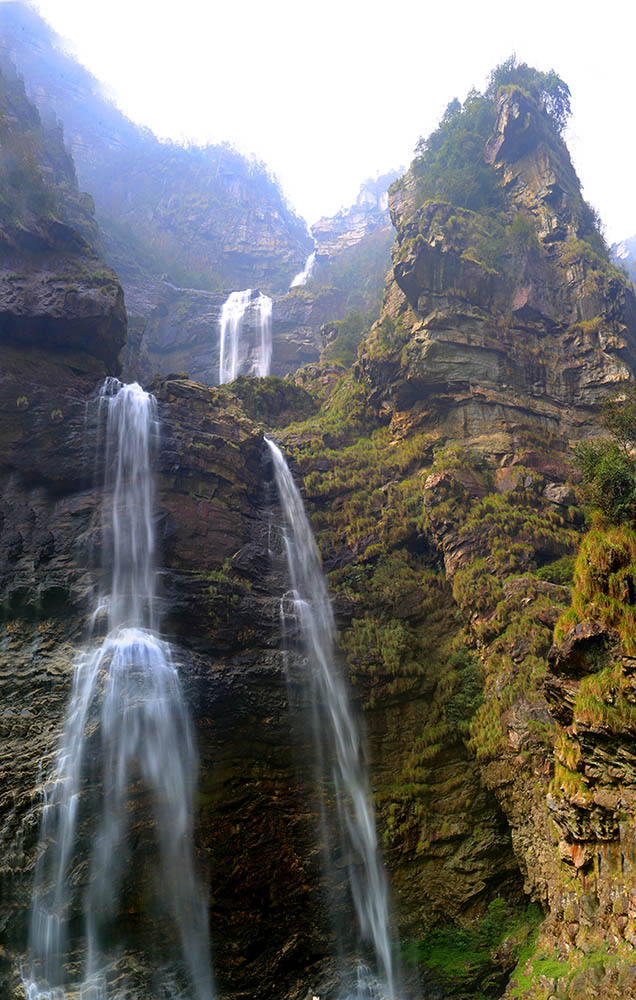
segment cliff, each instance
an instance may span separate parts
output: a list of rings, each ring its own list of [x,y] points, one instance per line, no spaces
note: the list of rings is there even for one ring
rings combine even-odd
[[[35,344],[87,353],[113,366],[125,340],[126,322],[122,289],[113,271],[97,256],[86,237],[99,247],[100,239],[90,199],[79,192],[72,162],[65,149],[61,129],[44,127],[35,108],[28,101],[22,83],[11,65],[4,65],[0,77],[0,138],[3,156],[0,165],[0,196],[1,200],[0,239],[2,266],[0,273],[0,340],[10,344]]]
[[[390,173],[363,185],[355,205],[331,219],[322,219],[316,245],[316,260],[305,283],[273,296],[271,374],[281,377],[319,359],[323,352],[326,360],[351,362],[363,335],[379,313],[383,285],[390,262],[390,248],[394,235],[388,210],[387,186],[396,174]],[[145,313],[144,320],[133,318],[128,349],[123,359],[124,369],[128,376],[147,380],[154,375],[181,371],[208,385],[217,385],[219,374],[220,315],[225,293],[177,287],[165,278],[144,289],[145,304],[133,301],[132,314]],[[353,316],[348,325],[356,332],[343,353],[342,344],[333,345],[334,340],[342,341],[342,321]],[[245,280],[251,287],[258,274],[256,268]],[[253,334],[247,317],[244,335]]]
[[[591,529],[571,445],[598,436],[602,398],[632,386],[636,349],[636,304],[632,287],[610,259],[561,139],[565,86],[553,75],[507,65],[485,92],[453,105],[389,196],[396,237],[380,317],[331,322],[321,363],[316,338],[356,285],[307,284],[279,300],[289,354],[279,371],[313,360],[289,378],[247,379],[216,389],[177,375],[153,380],[161,421],[158,503],[163,619],[195,723],[201,770],[195,832],[197,863],[207,887],[216,974],[223,997],[330,996],[335,983],[330,896],[320,865],[320,807],[313,790],[315,752],[308,737],[300,636],[281,637],[280,604],[289,586],[262,429],[285,445],[313,518],[356,701],[364,714],[379,830],[392,880],[402,962],[418,967],[428,997],[543,1000],[632,997],[636,910],[633,885],[635,540],[631,527],[597,523]],[[95,457],[95,392],[105,375],[115,370],[126,332],[121,287],[71,221],[100,239],[55,129],[49,134],[16,82],[2,78],[2,146],[22,167],[1,174],[0,337],[2,341],[0,465],[0,684],[1,688],[0,905],[2,990],[17,1000],[45,772],[54,751],[91,602],[100,499]],[[159,280],[139,285],[152,339],[135,323],[128,355],[149,375],[160,366],[193,367],[204,381],[218,362],[207,339],[222,299],[218,291],[191,290]],[[119,920],[131,938],[152,919],[143,891],[133,891]],[[121,959],[143,983],[148,962],[132,948]],[[354,243],[342,236],[342,256],[360,252],[381,226]],[[153,857],[141,850],[136,859],[142,888]],[[70,875],[79,885],[88,875],[79,862]]]
[[[124,286],[129,312],[137,325],[163,300],[162,275],[175,285],[218,292],[258,285],[265,292],[284,290],[309,253],[312,242],[304,222],[288,206],[278,184],[263,164],[250,161],[225,144],[202,148],[159,141],[149,130],[132,123],[104,96],[97,80],[65,52],[61,41],[28,4],[12,1],[0,5],[0,33],[3,48],[24,76],[29,95],[47,121],[62,123],[82,187],[94,197],[97,218],[103,234],[106,261],[116,269]]]
[[[559,79],[508,63],[486,92],[450,106],[437,132],[420,145],[416,161],[389,193],[396,238],[381,316],[360,347],[357,363],[335,384],[320,368],[301,382],[324,398],[320,415],[285,431],[286,444],[297,459],[342,622],[342,640],[354,681],[366,705],[375,791],[402,931],[422,970],[452,996],[506,996],[588,996],[601,984],[607,996],[628,995],[632,951],[616,928],[632,926],[629,899],[616,900],[622,876],[607,878],[607,864],[626,870],[627,847],[619,858],[619,822],[631,813],[629,793],[618,798],[611,764],[622,737],[587,736],[571,713],[579,683],[597,649],[622,655],[602,625],[576,636],[548,661],[554,626],[569,604],[573,564],[586,520],[571,448],[573,442],[598,435],[601,399],[633,384],[636,318],[633,288],[611,261],[563,144],[558,109],[565,94]],[[623,650],[621,678],[607,679],[607,692],[629,691],[629,650]],[[587,874],[601,840],[601,878]],[[606,934],[611,906],[620,924]],[[498,905],[504,912],[501,925],[493,918]],[[610,568],[623,579],[622,561]],[[539,914],[548,915],[537,937]]]

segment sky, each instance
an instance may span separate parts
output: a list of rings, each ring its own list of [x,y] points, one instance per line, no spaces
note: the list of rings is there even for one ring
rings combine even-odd
[[[636,233],[636,133],[632,103],[636,3],[632,0],[608,0],[601,5],[584,0],[506,0],[325,0],[312,4],[287,0],[110,0],[34,0],[38,10],[67,43],[67,47],[104,84],[115,103],[132,119],[151,128],[160,137],[201,143],[227,141],[264,161],[279,178],[289,201],[309,223],[354,201],[362,180],[410,162],[417,138],[432,131],[452,97],[463,99],[472,86],[483,90],[491,69],[512,54],[540,69],[554,68],[571,87],[573,116],[566,137],[588,201],[599,211],[611,243]]]

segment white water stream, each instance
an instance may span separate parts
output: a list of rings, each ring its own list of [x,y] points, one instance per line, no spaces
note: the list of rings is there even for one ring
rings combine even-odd
[[[349,885],[358,923],[359,941],[371,947],[375,958],[376,970],[369,970],[359,959],[352,994],[357,1000],[381,997],[393,1000],[395,993],[395,975],[392,958],[387,881],[377,842],[374,811],[363,761],[361,736],[352,711],[348,691],[335,659],[335,626],[327,588],[313,534],[300,495],[284,457],[277,445],[265,438],[271,454],[284,520],[284,542],[293,591],[293,600],[304,643],[315,712],[314,725],[317,757],[322,757],[323,740],[327,740],[333,759],[332,778],[335,784],[340,826],[339,835],[345,847],[344,855],[347,859]]]
[[[290,285],[290,289],[295,287],[304,286],[310,278],[315,263],[316,253],[314,250],[309,256],[302,271],[296,274]]]
[[[156,634],[153,452],[157,435],[156,400],[134,383],[128,386],[108,378],[99,400],[105,465],[102,522],[103,581],[94,612],[88,646],[75,663],[73,688],[52,774],[44,783],[44,805],[32,907],[28,965],[23,977],[28,1000],[104,1000],[128,996],[127,980],[118,965],[127,945],[119,929],[122,913],[139,907],[146,922],[163,927],[166,939],[178,942],[175,957],[151,951],[143,957],[153,971],[153,998],[173,996],[167,984],[175,967],[185,965],[191,998],[209,1000],[214,996],[209,950],[207,910],[195,873],[192,832],[198,762],[190,721],[169,646]],[[134,892],[148,893],[146,882],[150,871],[154,876],[154,895],[140,904]],[[150,861],[134,850],[142,840],[150,854]],[[101,643],[93,634],[104,623],[107,631]],[[144,940],[155,932],[141,926]]]
[[[270,374],[272,347],[272,301],[270,297],[250,289],[232,292],[221,307],[220,326],[219,384],[233,381],[242,371],[264,377]],[[244,335],[244,329],[250,321],[257,332],[256,343],[252,344]]]

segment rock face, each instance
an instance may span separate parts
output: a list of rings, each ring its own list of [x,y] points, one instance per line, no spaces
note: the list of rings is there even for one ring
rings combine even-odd
[[[536,110],[536,104],[514,87],[501,95],[494,130],[484,156],[495,170],[504,207],[498,218],[433,200],[418,205],[417,160],[407,177],[392,188],[391,210],[398,236],[394,252],[394,277],[388,289],[384,314],[363,360],[365,374],[392,411],[419,411],[424,422],[435,421],[442,433],[477,441],[530,429],[580,438],[594,432],[598,394],[616,391],[629,382],[635,359],[636,308],[633,294],[622,274],[614,269],[600,246],[565,147]]]
[[[158,280],[129,284],[138,300],[124,364],[154,379],[162,425],[157,507],[163,623],[195,722],[201,764],[196,829],[197,864],[208,890],[215,971],[224,998],[330,996],[335,980],[329,886],[320,872],[320,804],[316,801],[299,638],[292,630],[284,656],[280,624],[281,600],[288,587],[261,425],[283,442],[303,485],[334,596],[334,608],[357,702],[364,712],[379,832],[394,888],[395,917],[405,953],[417,957],[430,996],[545,997],[632,997],[636,914],[633,873],[636,540],[631,531],[588,536],[571,577],[585,521],[569,445],[596,432],[600,396],[631,383],[636,350],[634,293],[609,261],[557,130],[533,93],[509,85],[483,105],[490,126],[479,153],[489,199],[472,206],[425,196],[427,179],[418,160],[390,196],[397,237],[383,308],[353,366],[311,363],[289,380],[241,380],[218,390],[167,371],[188,368],[206,381],[219,365],[212,340],[223,296]],[[64,213],[83,204],[69,176],[56,214],[42,211],[42,171],[30,191],[12,190],[15,213],[3,220],[0,243],[0,412],[0,701],[0,864],[1,990],[17,1000],[38,829],[43,804],[41,775],[50,767],[91,602],[100,535],[90,403],[103,377],[114,370],[125,332],[120,287]],[[345,280],[334,292],[319,281],[278,298],[273,370],[282,373],[318,356],[318,327],[351,303]],[[335,262],[365,246],[353,226],[333,236]],[[149,916],[141,895],[120,918],[132,934]],[[143,981],[148,957],[127,955]],[[142,880],[150,859],[141,851],[137,861]],[[80,862],[70,876],[81,883],[85,875]]]
[[[2,149],[3,218],[0,227],[0,341],[2,352],[0,383],[1,434],[0,573],[3,642],[1,679],[2,689],[2,768],[0,865],[2,885],[2,993],[12,995],[17,982],[16,952],[23,953],[26,939],[26,910],[31,892],[35,841],[41,804],[37,803],[41,761],[50,763],[55,733],[64,714],[73,655],[82,629],[81,609],[86,606],[89,584],[82,557],[90,546],[95,496],[89,491],[84,445],[87,402],[108,371],[113,371],[126,335],[126,319],[120,282],[68,220],[78,216],[85,232],[98,233],[87,202],[80,195],[59,131],[47,132],[16,78],[5,73],[0,80],[3,122]]]
[[[311,250],[312,242],[305,223],[290,210],[279,187],[262,164],[251,163],[227,145],[198,148],[160,142],[150,131],[132,123],[102,96],[100,84],[70,56],[66,55],[61,41],[29,5],[18,1],[0,4],[0,30],[3,52],[11,57],[24,77],[29,94],[47,120],[62,121],[82,186],[93,196],[102,233],[105,258],[117,271],[124,288],[134,335],[123,365],[138,378],[146,375],[145,361],[159,359],[153,374],[176,369],[160,367],[160,357],[169,354],[180,329],[180,313],[185,312],[189,325],[187,338],[192,346],[192,325],[208,330],[209,292],[226,297],[231,290],[258,286],[265,293],[284,292]],[[177,368],[203,374],[206,361],[193,349],[191,362]],[[198,298],[190,290],[176,303],[174,286],[202,290]],[[140,344],[146,321],[148,346]]]
[[[269,555],[275,536],[261,431],[245,415],[235,396],[177,378],[155,384],[163,426],[158,505],[166,634],[173,638],[175,657],[195,719],[202,769],[197,817],[198,864],[210,892],[216,971],[225,996],[306,994],[307,976],[324,981],[331,931],[325,912],[315,831],[319,824],[312,792],[311,751],[289,713],[289,693],[297,687],[296,701],[302,705],[304,689],[284,672],[279,620],[279,599],[288,585],[282,565]],[[96,392],[106,376],[114,372],[127,332],[121,285],[67,219],[83,205],[85,228],[99,234],[77,189],[73,172],[47,170],[56,147],[15,79],[0,78],[3,119],[3,166],[28,145],[34,152],[31,174],[18,173],[20,187],[0,170],[5,208],[0,227],[0,414],[0,724],[2,735],[0,754],[0,993],[20,998],[19,962],[25,955],[37,840],[43,806],[42,777],[50,772],[71,689],[74,661],[85,637],[100,546],[100,489],[95,447]],[[148,919],[144,899],[138,898],[123,921],[130,931]],[[144,978],[144,956],[130,956],[135,975]],[[307,395],[289,385],[285,407]],[[80,858],[70,878],[85,879]],[[141,874],[151,859],[140,854],[137,867]]]
[[[625,269],[633,282],[636,275],[636,236],[632,236],[611,247],[614,259],[618,262],[618,266]]]
[[[314,237],[317,258],[332,259],[351,249],[359,244],[377,229],[386,230],[390,229],[388,186],[404,172],[400,169],[380,176],[375,180],[369,180],[362,184],[355,203],[332,217],[323,217],[310,228]]]
[[[10,64],[2,64],[0,79],[0,111],[3,122],[2,146],[3,158],[0,170],[3,210],[0,222],[0,341],[15,344],[33,344],[50,349],[60,348],[87,353],[113,366],[125,340],[126,322],[122,289],[114,272],[99,259],[86,237],[99,246],[100,239],[90,200],[79,192],[72,162],[65,149],[60,128],[45,128],[35,108],[27,101],[23,85]]]
[[[597,433],[601,398],[634,383],[636,317],[634,293],[600,241],[559,133],[537,97],[507,85],[498,94],[475,98],[489,126],[481,144],[480,188],[471,206],[431,197],[424,155],[391,190],[391,211],[397,234],[382,313],[360,350],[358,364],[335,385],[321,368],[312,370],[317,393],[325,399],[320,415],[288,432],[287,447],[296,456],[340,613],[343,646],[368,719],[375,791],[402,934],[417,939],[423,972],[444,981],[445,995],[463,997],[487,986],[489,997],[502,995],[519,953],[519,941],[493,938],[479,981],[471,983],[436,958],[441,935],[453,952],[451,921],[462,926],[465,943],[493,895],[508,901],[508,928],[522,927],[523,893],[548,913],[531,960],[510,979],[510,997],[589,996],[596,980],[610,996],[631,995],[632,946],[621,935],[632,919],[631,900],[618,895],[630,841],[620,858],[619,828],[632,809],[627,777],[630,749],[620,747],[631,724],[630,707],[610,740],[603,725],[583,725],[580,685],[591,672],[616,669],[601,696],[610,705],[619,688],[631,706],[631,648],[619,647],[608,623],[585,625],[547,665],[554,626],[569,604],[572,566],[585,521],[571,459],[571,443]],[[600,955],[605,930],[616,960],[591,974],[584,955]],[[626,569],[616,564],[613,595]],[[457,114],[477,117],[470,100]],[[302,384],[312,389],[312,371],[306,371]],[[398,735],[411,732],[408,746]]]
[[[0,270],[0,341],[18,344],[30,344],[50,350],[68,348],[80,353],[85,351],[101,359],[114,371],[117,366],[117,358],[125,340],[126,318],[122,289],[113,271],[104,266],[77,232],[57,220],[47,220],[27,230],[10,228],[0,232],[1,255],[12,264]]]
[[[276,566],[268,553],[272,509],[260,431],[243,414],[233,397],[181,379],[155,383],[163,430],[157,511],[162,541],[162,592],[168,609],[162,626],[172,642],[187,700],[193,712],[201,760],[196,836],[199,868],[207,879],[216,976],[225,996],[279,996],[281,987],[294,996],[306,993],[306,976],[325,977],[324,960],[329,951],[329,928],[321,901],[318,846],[314,835],[319,823],[312,791],[311,750],[293,724],[288,698],[296,683],[283,669],[278,602],[287,585],[281,562]],[[99,544],[99,491],[91,482],[92,448],[83,446],[87,403],[101,369],[98,362],[79,377],[64,362],[44,364],[44,350],[26,358],[17,348],[6,355],[2,382],[5,435],[2,440],[2,671],[2,857],[3,995],[18,996],[17,961],[24,954],[37,834],[42,807],[38,774],[50,767],[70,691],[74,659],[80,647],[90,606],[89,552]],[[125,917],[128,929],[147,918],[142,899]],[[28,398],[28,407],[15,402],[17,381]],[[82,879],[81,856],[71,877]],[[143,981],[143,956],[136,956],[137,970]],[[299,682],[295,700],[302,705],[303,689]],[[135,859],[140,871],[148,861],[143,855]]]
[[[318,361],[326,342],[324,326],[343,320],[350,312],[360,313],[360,330],[368,327],[379,311],[379,297],[389,263],[393,231],[388,211],[386,188],[395,175],[389,174],[362,188],[357,205],[331,220],[321,219],[322,232],[327,234],[331,225],[339,237],[316,243],[317,262],[306,285],[292,288],[286,294],[273,294],[271,375],[282,376],[294,372],[304,365]],[[128,347],[122,362],[127,377],[147,380],[154,375],[182,371],[207,385],[218,384],[219,362],[220,313],[227,294],[177,287],[166,279],[127,287],[127,305],[132,317]],[[255,269],[245,281],[252,286],[258,273]],[[248,322],[245,327],[247,337],[251,333]]]
[[[127,378],[148,382],[154,375],[186,372],[193,378],[210,387],[219,383],[220,318],[226,295],[193,289],[181,289],[164,280],[153,288],[153,306],[145,319],[133,319],[127,348],[122,358],[123,370]],[[314,295],[299,289],[292,294],[273,297],[271,375],[282,376],[295,371],[301,366],[318,360],[322,345],[320,329],[338,310],[338,295],[329,289]],[[248,313],[242,327],[245,339],[258,341],[260,334],[251,324],[253,317]]]

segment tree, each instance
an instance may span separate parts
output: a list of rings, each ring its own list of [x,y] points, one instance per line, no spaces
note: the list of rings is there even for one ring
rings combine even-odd
[[[571,115],[570,92],[569,87],[553,69],[546,72],[539,71],[525,63],[518,63],[514,54],[492,71],[486,93],[491,98],[496,99],[502,87],[514,85],[520,87],[540,104],[558,132],[562,133]]]
[[[625,393],[605,401],[602,410],[602,423],[612,436],[579,445],[576,454],[590,502],[613,522],[618,524],[636,521],[636,388],[632,387]]]

